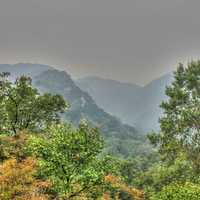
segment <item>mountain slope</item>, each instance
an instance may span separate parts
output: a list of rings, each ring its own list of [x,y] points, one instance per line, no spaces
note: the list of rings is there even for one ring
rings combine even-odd
[[[34,86],[38,88],[40,92],[48,92],[60,94],[69,102],[71,106],[69,111],[65,112],[63,117],[68,120],[76,124],[83,118],[87,119],[95,126],[99,127],[104,136],[106,142],[106,146],[105,151],[115,155],[126,157],[131,155],[136,155],[150,152],[151,147],[145,142],[145,138],[138,133],[134,127],[124,124],[117,118],[107,113],[102,109],[98,107],[93,99],[87,92],[83,92],[74,82],[71,78],[70,75],[65,72],[57,70],[51,67],[45,65],[25,64],[17,64],[15,65],[0,65],[0,72],[5,71],[11,71],[12,79],[16,77],[22,75],[28,75],[32,77]]]
[[[107,112],[114,115],[119,117],[122,121],[127,122],[129,122],[132,115],[132,112],[130,115],[129,111],[131,109],[125,106],[127,105],[131,105],[133,100],[135,101],[136,96],[132,96],[137,93],[141,87],[137,85],[126,83],[122,83],[114,80],[104,79],[96,77],[88,77],[86,78],[80,79],[76,81],[77,85],[83,90],[87,92],[94,98],[95,102]]]
[[[82,91],[79,87],[76,86],[71,78],[67,73],[63,71],[53,70],[49,70],[42,73],[34,78],[34,85],[39,88],[41,92],[48,92],[60,94],[70,103],[70,110],[64,115],[67,119],[77,124],[83,117],[90,121],[96,126],[102,130],[104,134],[111,136],[115,136],[121,138],[132,137],[137,136],[137,132],[133,127],[126,125],[122,124],[118,119],[105,112],[97,106],[94,100],[87,93]]]
[[[143,130],[141,131],[148,132],[153,130],[157,131],[159,128],[159,123],[158,125],[159,118],[162,114],[162,109],[161,111],[160,105],[162,101],[167,100],[167,96],[165,94],[165,90],[166,86],[171,84],[170,83],[172,82],[173,78],[172,74],[167,74],[163,76],[155,80],[154,80],[150,83],[142,88],[139,95],[139,102],[137,103],[137,107],[138,111],[140,111],[135,123],[138,129]]]
[[[165,92],[165,88],[172,80],[171,74],[168,74],[153,81],[149,84],[143,87],[138,86],[133,84],[122,83],[117,81],[107,80],[99,78],[93,77],[85,78],[77,80],[78,86],[83,90],[88,92],[92,96],[99,106],[110,113],[115,115],[120,118],[124,122],[134,126],[142,132],[147,132],[153,130],[158,130],[158,119],[161,114],[161,110],[159,106],[161,102],[166,99]]]

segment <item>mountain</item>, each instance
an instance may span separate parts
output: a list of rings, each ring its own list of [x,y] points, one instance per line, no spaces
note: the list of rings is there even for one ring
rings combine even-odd
[[[0,64],[0,72],[10,72],[12,76],[12,79],[14,79],[19,76],[24,75],[31,76],[29,77],[34,77],[45,71],[52,69],[54,69],[53,68],[47,65],[36,64],[24,63],[20,63],[16,64],[12,64],[14,65],[8,64]]]
[[[129,119],[130,119],[133,114],[129,112],[130,108],[125,105],[132,105],[134,99],[134,102],[137,96],[138,95],[135,96],[139,91],[141,87],[137,85],[128,83],[122,83],[118,81],[100,78],[98,77],[85,77],[87,78],[80,79],[76,81],[77,85],[83,90],[87,92],[94,98],[95,102],[107,112],[114,115],[119,117],[122,121],[131,123]]]
[[[142,152],[149,152],[149,146],[145,145],[145,141],[144,137],[140,135],[136,129],[130,125],[124,124],[117,118],[107,113],[101,108],[99,108],[93,99],[88,93],[81,90],[74,82],[71,78],[69,74],[64,71],[60,71],[55,69],[55,68],[44,65],[26,64],[17,64],[15,65],[0,65],[0,71],[9,71],[13,77],[24,75],[28,75],[32,77],[34,86],[38,88],[40,92],[48,92],[52,93],[61,94],[70,105],[70,109],[65,113],[63,117],[68,120],[76,124],[83,118],[87,119],[93,126],[97,126],[102,131],[103,135],[106,140],[106,151],[115,154],[126,156],[137,153]]]
[[[124,122],[136,127],[139,130],[144,133],[148,132],[152,130],[158,130],[159,128],[158,119],[162,112],[159,106],[161,102],[167,98],[165,95],[165,87],[171,83],[172,79],[172,74],[167,74],[155,80],[143,87],[133,84],[124,83],[117,81],[109,80],[96,77],[88,77],[80,79],[76,81],[77,85],[83,90],[89,93],[94,99],[100,107],[111,114],[113,114],[118,117]]]
[[[61,72],[47,65],[25,63],[13,64],[15,65],[5,64],[0,64],[0,72],[6,71],[12,73],[12,80],[21,75],[31,76],[35,80],[37,76],[38,85],[39,88],[39,80],[48,80],[50,83],[53,79],[53,85],[49,86],[47,85],[47,81],[40,84],[40,86],[50,90],[55,91],[55,87],[59,87],[60,93],[65,95],[65,98],[71,103],[71,109],[65,117],[76,123],[83,117],[87,118],[94,124],[100,126],[105,134],[112,126],[108,123],[115,124],[117,131],[115,129],[109,133],[110,135],[117,134],[124,132],[123,136],[138,132],[135,130],[128,131],[134,127],[141,132],[144,133],[154,130],[158,130],[159,126],[158,123],[158,119],[162,112],[159,106],[162,100],[167,99],[164,93],[166,85],[171,84],[172,78],[170,73],[155,80],[143,87],[136,85],[137,84],[123,83],[118,81],[93,77],[87,77],[76,81],[76,84],[66,72]],[[49,78],[44,74],[47,72],[50,77],[50,72],[54,75]],[[64,78],[60,80],[61,76],[60,74],[63,74]],[[108,122],[105,124],[105,119],[109,118]],[[68,90],[72,90],[74,92],[69,92]],[[59,76],[55,74],[59,72]],[[66,79],[66,83],[62,80]],[[120,120],[125,124],[121,124]],[[111,115],[117,116],[115,118]]]
[[[132,127],[128,125],[122,124],[119,119],[107,113],[102,109],[97,106],[95,102],[87,92],[83,92],[78,86],[77,87],[71,78],[67,73],[63,71],[53,70],[49,70],[42,73],[34,78],[34,85],[39,88],[41,92],[47,92],[61,94],[70,104],[70,110],[64,115],[67,119],[77,124],[82,118],[88,119],[94,125],[100,128],[103,132],[105,134],[112,136],[123,138],[129,137],[136,136],[137,131]]]
[[[153,130],[158,131],[159,129],[159,118],[162,114],[162,110],[160,107],[161,102],[167,100],[167,95],[166,97],[165,92],[166,86],[170,85],[173,80],[173,78],[172,74],[167,74],[155,80],[154,80],[150,83],[142,88],[139,95],[139,100],[137,104],[137,108],[139,112],[140,111],[138,116],[136,119],[135,123],[137,128],[144,131],[144,132],[148,132]]]

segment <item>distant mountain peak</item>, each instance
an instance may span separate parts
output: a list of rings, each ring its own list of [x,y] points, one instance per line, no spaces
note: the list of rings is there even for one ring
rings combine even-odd
[[[33,77],[38,75],[43,72],[49,70],[54,69],[53,67],[46,65],[39,64],[25,63],[18,63],[16,64],[0,64],[0,72],[10,72],[13,78],[15,78],[21,75],[25,75]]]
[[[161,102],[166,99],[165,92],[165,87],[171,83],[173,79],[172,73],[168,73],[152,81],[148,84],[142,87],[134,84],[129,84],[102,78],[96,77],[88,77],[81,79],[77,80],[78,86],[83,90],[87,91],[94,99],[97,104],[109,113],[114,115],[118,117],[123,121],[140,129],[141,131],[146,132],[150,131],[153,129],[158,129],[158,119],[162,112],[159,106]]]

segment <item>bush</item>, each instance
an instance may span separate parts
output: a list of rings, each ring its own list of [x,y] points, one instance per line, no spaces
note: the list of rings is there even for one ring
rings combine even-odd
[[[173,183],[168,186],[164,187],[161,192],[157,193],[157,194],[150,198],[150,200],[199,200],[200,198],[200,185],[189,182],[188,182],[184,184]]]
[[[37,169],[37,161],[33,158],[30,157],[20,162],[13,158],[7,160],[0,165],[0,199],[3,200],[19,199],[34,200],[44,200],[48,199],[48,196],[42,194],[42,190],[43,192],[48,186],[49,188],[49,184],[48,182],[44,182],[40,180],[35,179],[34,174],[36,173]]]

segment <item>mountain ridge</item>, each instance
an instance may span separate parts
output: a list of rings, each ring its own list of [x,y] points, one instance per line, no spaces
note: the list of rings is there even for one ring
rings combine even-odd
[[[133,84],[128,85],[125,83],[117,81],[113,82],[111,79],[111,83],[115,83],[115,85],[111,84],[109,79],[101,79],[99,76],[96,80],[96,77],[84,78],[77,80],[77,84],[81,89],[86,91],[92,96],[99,106],[108,112],[120,118],[123,122],[136,127],[136,128],[144,133],[148,132],[152,130],[158,131],[159,127],[158,122],[159,117],[163,113],[159,107],[160,103],[167,98],[165,95],[165,87],[171,83],[172,79],[171,73],[168,73],[152,81],[146,85],[137,87],[137,85]],[[103,99],[99,98],[103,95]]]
[[[40,92],[48,92],[52,93],[61,94],[71,105],[70,109],[63,115],[64,119],[68,120],[77,125],[81,119],[84,118],[88,120],[91,124],[93,126],[99,127],[101,132],[102,132],[106,142],[106,151],[112,154],[116,154],[124,157],[135,154],[143,152],[149,152],[149,146],[147,145],[145,137],[141,135],[134,127],[123,123],[116,117],[106,112],[98,106],[91,96],[86,92],[81,90],[74,82],[69,74],[65,71],[61,71],[56,69],[52,67],[46,66],[42,69],[42,65],[38,65],[30,64],[27,68],[27,64],[19,64],[12,67],[9,65],[4,66],[0,64],[0,72],[4,71],[8,71],[15,76],[20,75],[26,75],[31,76],[33,81],[33,85],[38,88]]]
[[[162,100],[166,100],[166,97],[164,93],[166,85],[170,83],[172,78],[170,72],[152,81],[144,86],[140,86],[136,84],[98,77],[99,76],[90,76],[83,78],[75,80],[75,84],[83,91],[89,94],[98,106],[105,112],[116,117],[125,124],[136,127],[139,131],[144,133],[148,132],[152,130],[158,130],[158,119],[162,112],[159,106]],[[30,76],[33,78],[46,71],[53,70],[61,71],[51,66],[42,64],[22,63],[18,63],[16,64],[0,64],[0,72],[5,71],[11,72],[13,80],[17,77],[21,75],[25,75]],[[62,73],[66,73],[69,75],[66,71],[62,71]]]

